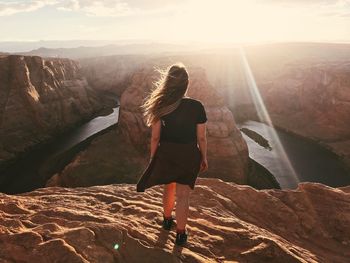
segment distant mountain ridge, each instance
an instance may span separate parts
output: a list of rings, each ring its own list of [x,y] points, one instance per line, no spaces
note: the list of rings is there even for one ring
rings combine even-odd
[[[148,42],[132,43],[124,42],[108,44],[95,44],[79,42],[75,45],[68,46],[63,44],[49,45],[44,42],[41,45],[29,51],[24,51],[11,52],[11,54],[26,55],[35,55],[43,57],[58,57],[76,59],[83,58],[107,56],[118,55],[133,55],[183,54],[188,54],[201,53],[205,54],[212,53],[218,54],[236,52],[240,46],[255,52],[264,52],[264,50],[272,51],[277,55],[286,58],[292,58],[296,57],[302,59],[342,60],[350,57],[350,44],[346,43],[324,43],[302,42],[288,42],[260,44],[245,44],[241,45],[232,43],[220,44],[187,43],[181,44],[176,44],[156,42]],[[0,41],[0,50],[5,50],[2,43]]]
[[[0,41],[0,51],[7,52],[26,52],[44,47],[53,49],[58,48],[72,48],[82,46],[102,46],[112,44],[124,44],[140,43],[151,42],[151,40],[144,39],[132,40],[127,40],[129,39],[123,40],[86,40],[83,39],[79,40],[49,40],[27,41]]]
[[[82,46],[71,48],[51,48],[41,47],[28,52],[16,52],[12,54],[25,55],[35,55],[43,57],[61,57],[75,59],[89,57],[132,54],[155,54],[167,52],[184,52],[189,50],[188,46],[182,45],[172,44],[152,43],[147,44],[129,44],[125,45],[119,44],[113,44],[95,47]]]

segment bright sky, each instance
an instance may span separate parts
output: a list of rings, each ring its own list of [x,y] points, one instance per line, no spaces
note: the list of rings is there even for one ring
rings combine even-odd
[[[350,0],[202,0],[57,0],[0,0],[0,29],[1,41],[90,39],[91,40],[146,39],[162,41],[197,41],[216,42],[283,41],[345,41],[350,42]]]

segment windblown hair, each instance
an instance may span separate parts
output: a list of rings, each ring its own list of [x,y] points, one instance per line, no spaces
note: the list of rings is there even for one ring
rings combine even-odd
[[[163,70],[157,69],[161,76],[154,84],[154,85],[150,92],[146,97],[141,106],[145,120],[147,126],[149,127],[157,121],[163,116],[171,112],[176,109],[179,105],[181,101],[187,90],[189,81],[189,76],[187,71],[185,67],[182,63],[176,63]]]

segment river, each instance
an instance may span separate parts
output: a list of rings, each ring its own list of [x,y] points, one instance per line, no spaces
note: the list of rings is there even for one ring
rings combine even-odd
[[[265,138],[271,148],[262,146],[249,137],[244,133],[242,133],[248,145],[250,157],[261,164],[271,172],[282,187],[292,189],[296,188],[299,182],[317,182],[334,187],[350,185],[350,175],[336,155],[320,146],[315,143],[305,140],[281,130],[269,126],[263,123],[254,121],[247,121],[238,125],[239,128],[246,128],[257,133]],[[119,106],[114,108],[111,114],[104,116],[99,116],[91,120],[77,128],[59,137],[53,142],[38,150],[31,152],[30,155],[17,162],[11,167],[1,173],[1,176],[8,179],[0,185],[0,192],[11,194],[26,192],[39,188],[44,187],[47,179],[43,174],[52,174],[63,169],[78,152],[84,149],[91,140],[102,132],[117,124],[119,112]],[[51,170],[42,172],[44,164]]]
[[[237,125],[241,128],[246,128],[259,134],[267,140],[271,148],[263,147],[245,134],[242,133],[248,145],[250,157],[261,164],[272,173],[280,184],[281,188],[296,189],[298,182],[316,182],[335,187],[350,185],[350,175],[343,164],[335,154],[313,142],[303,139],[281,130],[260,122],[252,121],[247,121]]]
[[[38,188],[44,187],[47,180],[47,175],[59,171],[64,168],[75,155],[80,151],[84,149],[91,140],[111,127],[117,124],[119,113],[119,106],[112,109],[114,111],[108,115],[96,117],[82,125],[58,137],[52,142],[44,146],[37,150],[32,151],[24,157],[19,160],[13,165],[1,172],[1,177],[7,179],[2,181],[0,188],[0,192],[11,194],[21,193],[31,191]],[[46,165],[49,169],[44,167]]]

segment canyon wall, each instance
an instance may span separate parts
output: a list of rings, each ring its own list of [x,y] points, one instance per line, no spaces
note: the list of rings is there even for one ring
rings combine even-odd
[[[315,183],[301,183],[296,190],[256,190],[248,186],[242,186],[211,178],[199,178],[191,198],[187,230],[189,234],[186,247],[179,248],[174,245],[176,223],[170,231],[162,230],[162,186],[156,186],[143,193],[137,193],[135,184],[116,184],[101,186],[70,188],[49,187],[17,195],[0,194],[0,262],[105,262],[277,262],[331,262],[335,263],[348,262],[350,255],[350,187],[333,188]]]
[[[266,75],[266,70],[260,70],[261,64],[254,64],[253,61],[252,67],[259,89],[273,124],[286,130],[291,132],[316,141],[330,149],[343,158],[350,168],[350,62],[291,63],[283,67],[279,74],[271,73]]]
[[[1,162],[14,158],[19,154],[42,142],[46,141],[54,136],[72,127],[76,124],[92,117],[95,113],[103,108],[103,104],[95,91],[90,88],[85,78],[81,75],[79,64],[69,59],[45,59],[35,56],[28,56],[10,55],[0,57],[0,156]]]
[[[263,121],[259,116],[258,111],[262,112],[261,108],[257,111],[253,100],[258,101],[257,93],[249,84],[249,73],[243,62],[245,58],[256,83],[263,102],[274,125],[290,132],[315,141],[342,157],[350,169],[350,54],[350,45],[337,44],[285,43],[283,44],[257,45],[246,46],[243,53],[236,49],[202,57],[192,58],[192,63],[200,63],[207,71],[209,80],[217,87],[217,91],[225,98],[226,105],[232,110],[236,121],[238,122],[250,119]]]

